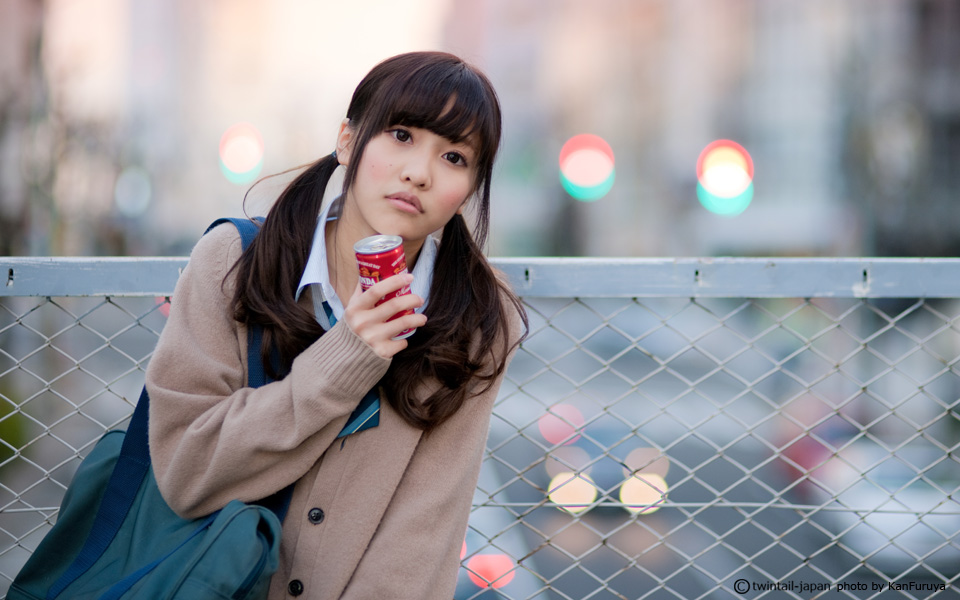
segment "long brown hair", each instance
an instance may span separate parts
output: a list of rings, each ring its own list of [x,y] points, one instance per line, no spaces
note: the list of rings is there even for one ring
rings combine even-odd
[[[354,129],[352,157],[347,168],[342,194],[355,182],[360,161],[369,139],[390,127],[400,125],[427,129],[456,143],[469,139],[477,146],[473,234],[462,216],[457,213],[443,229],[425,314],[429,321],[408,339],[408,347],[394,356],[382,381],[391,406],[411,425],[428,431],[454,414],[464,404],[475,381],[482,383],[475,392],[484,392],[503,371],[511,345],[508,315],[502,299],[518,311],[526,327],[526,316],[519,298],[494,273],[482,252],[489,226],[490,182],[501,133],[500,105],[491,83],[481,72],[449,53],[415,52],[389,58],[372,69],[355,90],[346,115]],[[338,164],[335,157],[327,156],[311,164],[287,186],[269,212],[260,233],[235,266],[237,282],[234,297],[235,319],[245,323],[259,323],[264,329],[263,358],[269,374],[280,378],[296,356],[324,333],[313,314],[296,303],[295,294],[309,255],[326,187]],[[417,400],[414,392],[429,378],[442,384],[427,399]],[[277,349],[281,364],[275,367],[268,357],[271,346]]]

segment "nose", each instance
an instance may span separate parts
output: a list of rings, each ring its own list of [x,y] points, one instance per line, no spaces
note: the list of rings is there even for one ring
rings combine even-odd
[[[430,158],[427,152],[411,152],[408,156],[401,172],[401,179],[420,189],[427,189],[431,186]]]

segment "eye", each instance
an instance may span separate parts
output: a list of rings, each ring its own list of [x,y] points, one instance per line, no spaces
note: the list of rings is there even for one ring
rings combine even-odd
[[[404,129],[394,129],[390,131],[390,132],[397,141],[402,142],[406,142],[410,140],[411,136],[410,132]]]
[[[457,165],[466,166],[467,162],[465,157],[461,153],[457,152],[448,152],[443,155],[443,158],[452,164]]]

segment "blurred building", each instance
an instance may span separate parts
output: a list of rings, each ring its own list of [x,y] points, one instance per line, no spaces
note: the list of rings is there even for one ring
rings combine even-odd
[[[42,7],[36,3],[23,0],[13,0],[0,4],[0,255],[23,254],[30,245],[28,230],[32,220],[30,197],[32,184],[36,179],[27,158],[31,134],[30,123],[38,105],[43,106],[43,77],[37,49],[40,45],[43,17]]]
[[[4,3],[0,32],[12,32],[3,44],[16,48],[8,64],[28,66],[15,82],[6,77],[8,61],[0,61],[3,93],[22,91],[17,140],[7,143],[15,128],[0,121],[6,152],[23,157],[24,169],[5,161],[3,181],[8,188],[24,187],[25,171],[45,169],[44,183],[20,194],[37,214],[28,222],[20,218],[34,242],[18,245],[22,254],[182,254],[188,252],[207,223],[220,216],[262,213],[279,190],[272,181],[257,187],[243,204],[252,180],[230,181],[222,172],[218,150],[223,133],[233,124],[248,122],[260,131],[264,145],[258,176],[282,172],[330,152],[353,88],[371,67],[386,56],[413,49],[435,47],[445,5],[438,0],[413,0],[403,3],[358,0],[348,5],[287,0],[215,0],[199,3],[182,0],[47,0]],[[358,28],[358,14],[375,13],[379,17]],[[5,190],[3,207],[16,204]]]
[[[438,48],[457,52],[486,70],[502,96],[506,135],[495,181],[491,254],[503,255],[673,256],[696,255],[960,255],[960,211],[955,210],[960,168],[960,10],[952,0],[652,0],[402,1],[358,0],[348,6],[299,0],[215,0],[199,3],[176,0],[12,0],[0,7],[0,194],[0,252],[40,254],[184,254],[210,219],[242,213],[250,179],[230,180],[222,173],[218,149],[224,131],[240,122],[257,128],[263,144],[255,176],[280,172],[329,152],[352,89],[369,68],[385,56],[412,49]],[[755,168],[753,201],[741,215],[726,218],[705,210],[697,200],[696,157],[707,144],[721,137],[736,140],[751,153]],[[557,157],[563,141],[580,132],[602,136],[616,152],[616,180],[609,194],[594,202],[576,202],[560,186]],[[282,179],[253,188],[245,208],[262,214]]]
[[[929,0],[910,4],[907,18],[900,22],[891,15],[860,41],[867,52],[881,60],[861,60],[851,94],[854,106],[870,109],[853,111],[849,141],[855,159],[848,162],[851,177],[862,196],[872,204],[868,222],[870,235],[867,247],[880,254],[898,256],[960,256],[960,82],[960,4],[946,0]],[[908,43],[901,46],[897,70],[891,73],[882,68],[883,60],[892,55],[887,40],[893,37],[907,38]]]
[[[483,0],[452,14],[446,43],[456,51],[481,58],[501,92],[508,120],[498,195],[495,247],[508,254],[544,253],[599,255],[954,255],[960,251],[960,213],[955,210],[960,148],[957,142],[959,52],[957,46],[958,7],[948,1],[807,0],[796,2],[670,0],[512,3],[505,0]],[[701,149],[717,138],[735,139],[751,152],[756,167],[754,200],[745,212],[732,219],[707,212],[696,199],[696,160]],[[593,203],[574,202],[559,186],[556,158],[564,139],[584,131],[605,137],[616,153],[616,185],[607,196]]]

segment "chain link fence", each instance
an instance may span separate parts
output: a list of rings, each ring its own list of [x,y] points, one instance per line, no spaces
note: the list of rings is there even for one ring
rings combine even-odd
[[[501,259],[495,263],[511,277],[528,310],[531,332],[509,368],[493,415],[487,452],[463,546],[456,599],[501,599],[886,598],[959,598],[960,576],[960,260],[681,260]],[[163,324],[182,259],[71,260],[0,259],[7,280],[0,296],[0,595],[54,521],[60,500],[79,462],[104,431],[125,425],[143,382],[143,373]]]

